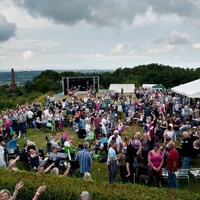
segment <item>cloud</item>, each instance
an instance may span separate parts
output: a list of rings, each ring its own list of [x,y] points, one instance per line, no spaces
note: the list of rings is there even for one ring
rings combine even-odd
[[[192,45],[193,48],[197,50],[200,50],[200,43],[196,43]]]
[[[165,45],[167,46],[155,48],[149,49],[148,53],[156,54],[163,53],[167,53],[173,51],[175,48],[175,46],[171,45]]]
[[[22,53],[22,55],[24,60],[26,61],[31,59],[34,55],[34,53],[30,50],[28,50]]]
[[[175,14],[184,20],[188,18],[192,19],[196,21],[200,24],[200,4],[193,0],[190,1],[186,0],[177,0],[159,1],[151,0],[147,1],[129,0],[119,0],[111,1],[103,0],[99,1],[77,0],[59,0],[59,2],[52,0],[36,0],[32,1],[28,0],[12,0],[13,3],[18,6],[25,9],[29,14],[35,18],[40,17],[46,18],[53,21],[53,22],[58,23],[70,25],[74,25],[81,22],[84,22],[92,24],[105,26],[110,25],[119,26],[125,23],[127,24],[131,24],[138,21],[138,23],[144,23],[144,19],[151,22],[155,20],[155,15],[171,15]]]
[[[118,53],[123,51],[127,46],[128,45],[122,44],[118,44],[111,50],[114,52]]]
[[[139,26],[148,25],[146,24],[154,23],[156,20],[156,16],[154,12],[153,14],[152,7],[149,7],[145,13],[143,14],[144,13],[138,14],[136,15],[134,21],[134,25]]]
[[[0,42],[2,42],[6,41],[15,36],[17,27],[15,23],[8,22],[6,18],[3,14],[0,13]]]
[[[190,37],[187,33],[183,33],[175,30],[171,30],[173,31],[170,31],[168,38],[169,42],[169,44],[173,44],[171,45],[176,44],[174,45],[179,44],[187,44],[191,42],[191,38]]]
[[[95,54],[85,55],[81,55],[82,58],[95,58],[99,59],[103,57],[101,54],[97,53]]]

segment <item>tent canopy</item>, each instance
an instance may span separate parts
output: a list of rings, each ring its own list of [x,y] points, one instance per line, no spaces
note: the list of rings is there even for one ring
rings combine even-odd
[[[150,89],[154,88],[152,87],[156,85],[157,84],[144,84],[143,83],[142,88]]]
[[[164,89],[165,87],[161,84],[157,84],[152,87],[154,89]]]
[[[122,88],[123,89],[123,93],[134,93],[135,89],[135,85],[133,84],[110,84],[109,89],[110,90],[112,90],[116,92],[121,93]]]
[[[180,85],[172,88],[171,90],[179,94],[185,95],[186,96],[190,98],[200,98],[200,79],[194,81],[192,81],[185,84]]]

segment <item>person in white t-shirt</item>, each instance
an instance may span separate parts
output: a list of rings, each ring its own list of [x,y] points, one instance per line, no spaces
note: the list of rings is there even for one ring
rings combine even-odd
[[[85,125],[86,137],[90,137],[91,129],[90,121],[86,119],[85,121]]]

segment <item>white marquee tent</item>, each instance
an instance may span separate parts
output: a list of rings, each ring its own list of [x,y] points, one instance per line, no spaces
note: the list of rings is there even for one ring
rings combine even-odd
[[[154,85],[155,86],[157,84],[144,84],[143,83],[142,88],[148,89],[152,89]]]
[[[190,98],[200,98],[200,79],[190,82],[189,82],[185,84],[184,84],[171,88],[171,90],[179,94],[185,95],[186,96]]]
[[[135,85],[133,84],[110,84],[109,89],[110,90],[120,93],[121,93],[121,89],[123,88],[123,93],[134,93],[135,87]]]

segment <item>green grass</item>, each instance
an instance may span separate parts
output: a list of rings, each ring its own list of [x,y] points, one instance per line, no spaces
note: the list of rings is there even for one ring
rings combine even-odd
[[[24,144],[25,139],[30,140],[35,142],[38,148],[43,148],[46,156],[46,141],[45,137],[48,136],[49,139],[52,133],[52,132],[48,130],[44,132],[40,132],[34,129],[30,128],[31,129],[27,129],[27,133],[24,139],[23,135],[18,142],[19,144],[19,149],[21,150]],[[99,160],[93,160],[92,168],[91,172],[92,178],[98,182],[107,181],[108,181],[108,172],[106,163],[99,163]],[[78,144],[82,144],[86,141],[83,139],[79,139],[77,135],[73,130],[71,127],[65,127],[64,126],[63,131],[58,131],[57,134],[57,138],[61,138],[62,133],[67,132],[69,135],[74,137],[73,143],[75,147],[78,147]],[[141,129],[142,128],[135,125],[133,126],[126,126],[125,130],[122,136],[123,139],[126,136],[130,137],[130,136],[134,135],[136,131],[140,130],[141,132]],[[94,148],[95,144],[95,140],[89,143],[91,143],[91,148]],[[117,180],[120,181],[120,179]]]

